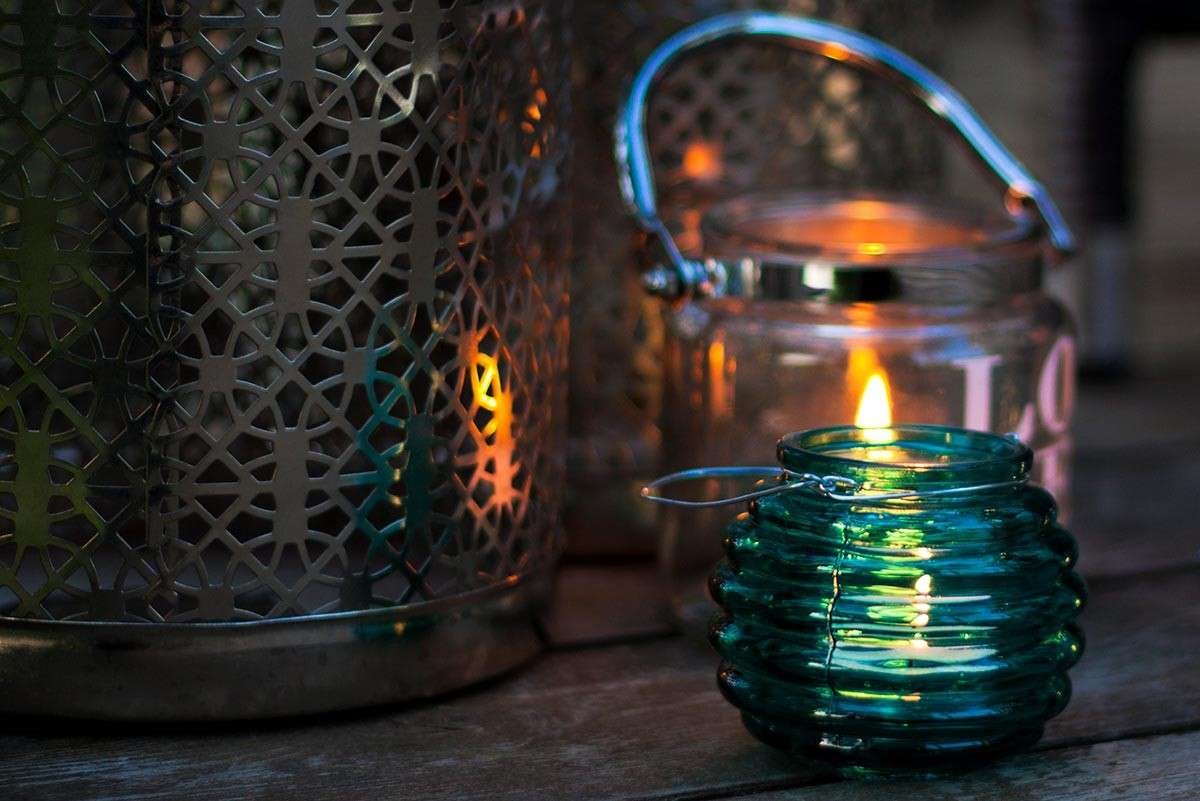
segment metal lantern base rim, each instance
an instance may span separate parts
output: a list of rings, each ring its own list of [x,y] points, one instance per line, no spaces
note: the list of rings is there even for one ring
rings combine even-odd
[[[25,620],[0,617],[0,713],[117,721],[223,721],[306,715],[429,698],[501,675],[531,660],[543,647],[536,616],[550,592],[550,572],[543,571],[480,590],[430,602],[383,609],[248,622],[177,624]]]

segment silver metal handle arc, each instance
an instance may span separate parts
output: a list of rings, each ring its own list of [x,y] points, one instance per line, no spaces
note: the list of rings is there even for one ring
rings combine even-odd
[[[1032,206],[1044,221],[1051,246],[1063,257],[1076,250],[1075,238],[1045,189],[993,134],[966,101],[948,83],[905,54],[876,39],[839,26],[802,17],[767,12],[747,11],[718,15],[688,27],[666,40],[650,55],[636,75],[618,116],[615,134],[615,152],[623,198],[641,225],[660,239],[678,276],[685,284],[704,274],[703,267],[685,259],[659,216],[646,132],[646,113],[649,94],[664,70],[682,55],[725,38],[742,37],[766,37],[836,61],[852,64],[892,81],[955,131],[1003,184],[1010,214]]]

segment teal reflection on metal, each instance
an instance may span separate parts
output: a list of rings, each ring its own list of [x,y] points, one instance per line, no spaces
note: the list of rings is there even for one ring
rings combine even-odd
[[[1054,499],[1042,489],[1025,483],[1033,458],[1027,447],[1004,437],[932,426],[900,426],[884,430],[835,428],[790,435],[778,446],[781,464],[794,472],[844,476],[860,484],[861,500],[835,500],[817,492],[791,491],[760,499],[727,529],[726,557],[710,580],[711,594],[724,611],[712,622],[711,640],[723,658],[718,684],[756,737],[790,752],[825,759],[850,776],[894,771],[937,775],[1033,745],[1041,735],[1045,721],[1062,711],[1071,695],[1066,670],[1082,656],[1083,636],[1073,621],[1085,602],[1084,583],[1073,570],[1078,552],[1072,536],[1057,523]],[[993,487],[960,493],[871,501],[870,493],[941,490],[987,484]]]

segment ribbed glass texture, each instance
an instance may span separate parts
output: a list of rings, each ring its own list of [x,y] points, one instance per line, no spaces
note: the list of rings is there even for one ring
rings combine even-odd
[[[792,471],[849,477],[863,485],[862,494],[1008,484],[956,494],[889,500],[839,501],[805,490],[762,498],[730,525],[724,544],[726,556],[709,581],[712,595],[723,611],[711,624],[711,640],[723,658],[718,683],[756,737],[789,752],[826,759],[850,776],[892,771],[936,775],[1033,745],[1047,720],[1062,711],[1071,695],[1066,670],[1082,656],[1083,636],[1073,621],[1086,600],[1083,582],[1073,570],[1078,552],[1071,534],[1057,524],[1054,499],[1040,488],[1020,482],[1030,470],[1033,455],[1025,445],[999,436],[933,426],[900,426],[880,431],[841,427],[790,435],[779,442],[779,461]]]

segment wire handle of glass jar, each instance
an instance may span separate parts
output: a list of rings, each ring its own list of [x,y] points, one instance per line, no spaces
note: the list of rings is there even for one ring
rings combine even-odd
[[[848,477],[832,475],[824,476],[797,472],[774,466],[724,466],[688,469],[665,475],[655,479],[642,488],[641,496],[649,501],[664,505],[688,508],[713,508],[751,501],[777,494],[794,491],[811,491],[831,500],[847,502],[868,502],[956,495],[1017,486],[1027,483],[1027,479],[927,490],[901,490],[881,493],[863,492],[861,483]],[[700,481],[727,478],[739,478],[774,479],[781,483],[728,497],[697,501],[671,497],[660,494],[659,490],[669,485],[689,481]]]
[[[615,153],[623,199],[643,228],[660,240],[674,273],[647,282],[650,289],[661,294],[682,294],[690,289],[712,294],[720,282],[720,273],[704,263],[685,258],[659,214],[646,131],[647,102],[651,89],[667,67],[685,53],[733,36],[770,38],[832,60],[851,64],[889,80],[909,94],[958,134],[1005,187],[1005,201],[1010,214],[1017,215],[1032,207],[1045,223],[1050,246],[1060,259],[1076,250],[1075,238],[1047,191],[993,134],[963,97],[944,80],[902,52],[872,37],[829,23],[791,15],[758,11],[724,13],[698,22],[673,35],[653,51],[636,74],[619,113],[615,131]],[[671,279],[679,285],[670,287]]]

